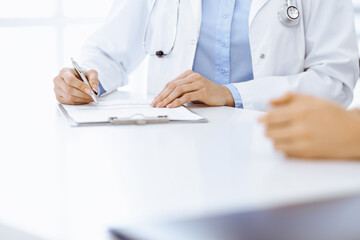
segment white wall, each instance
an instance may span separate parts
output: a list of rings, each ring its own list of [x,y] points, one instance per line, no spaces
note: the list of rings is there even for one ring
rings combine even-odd
[[[70,66],[69,58],[78,56],[79,50],[85,39],[101,25],[110,9],[113,0],[9,0],[0,0],[0,80],[2,88],[9,92],[13,92],[17,90],[25,88],[26,84],[37,84],[39,91],[48,91],[47,98],[55,101],[52,90],[53,86],[52,80],[62,66]],[[134,82],[127,89],[139,89],[144,92],[146,88],[144,75],[146,69],[142,68],[137,74],[140,81]],[[13,100],[22,101],[21,96]]]

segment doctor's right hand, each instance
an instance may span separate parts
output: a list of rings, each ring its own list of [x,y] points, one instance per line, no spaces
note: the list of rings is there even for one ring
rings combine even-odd
[[[85,75],[89,81],[91,88],[85,83],[81,79],[74,69],[69,68],[65,68],[60,71],[59,75],[55,77],[53,81],[54,83],[54,91],[57,99],[60,103],[70,105],[76,105],[87,104],[93,101],[91,94],[92,91],[99,92],[99,86],[98,75],[97,71],[93,70],[84,71]]]

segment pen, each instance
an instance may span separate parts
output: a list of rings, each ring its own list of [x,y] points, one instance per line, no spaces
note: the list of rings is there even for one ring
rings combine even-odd
[[[74,68],[81,78],[81,80],[85,83],[91,88],[91,87],[88,80],[87,79],[81,69],[77,62],[72,58],[71,59],[72,63],[74,67]],[[97,97],[93,91],[92,90],[91,96],[95,103],[98,103]]]

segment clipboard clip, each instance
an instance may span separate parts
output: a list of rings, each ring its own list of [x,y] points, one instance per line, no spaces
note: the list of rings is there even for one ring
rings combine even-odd
[[[113,125],[141,125],[154,124],[169,123],[170,121],[168,117],[169,116],[167,116],[147,117],[142,114],[135,114],[128,118],[109,117],[109,123]]]

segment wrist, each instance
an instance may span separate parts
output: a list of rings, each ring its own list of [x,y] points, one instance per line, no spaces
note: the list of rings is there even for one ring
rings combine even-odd
[[[231,92],[226,86],[222,86],[224,94],[222,95],[225,97],[224,101],[225,99],[225,104],[223,105],[231,107],[235,107],[235,101],[233,96]]]

